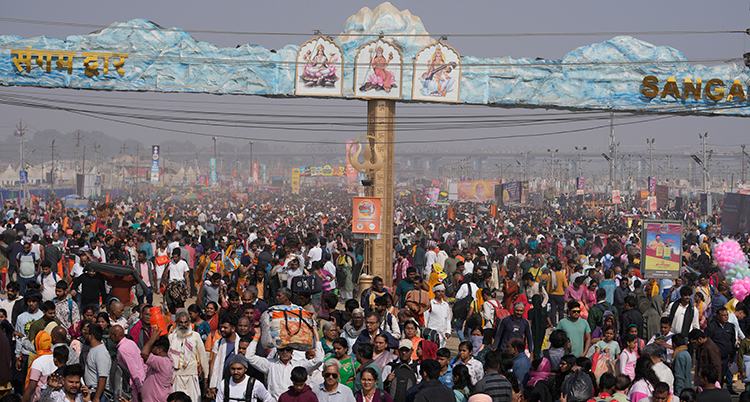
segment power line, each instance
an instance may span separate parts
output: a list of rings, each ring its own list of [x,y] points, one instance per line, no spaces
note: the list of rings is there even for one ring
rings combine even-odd
[[[99,29],[124,29],[154,31],[152,30],[177,32],[217,34],[261,36],[310,36],[319,34],[325,36],[372,37],[376,37],[380,34],[372,33],[321,33],[314,30],[309,33],[295,32],[272,32],[217,30],[173,28],[164,28],[153,23],[155,27],[135,27],[115,23],[107,25],[43,20],[0,17],[0,21],[16,23],[40,25],[77,27]],[[548,33],[538,32],[516,33],[436,33],[432,34],[426,33],[383,33],[384,36],[397,37],[523,37],[535,36],[540,37],[547,37],[560,36],[564,37],[585,36],[658,35],[690,35],[703,34],[707,35],[720,34],[745,34],[747,30],[672,30],[670,31],[606,31],[584,32],[552,32]]]

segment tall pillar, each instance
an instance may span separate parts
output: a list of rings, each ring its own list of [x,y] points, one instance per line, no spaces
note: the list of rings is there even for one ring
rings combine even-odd
[[[392,281],[392,269],[393,265],[392,256],[393,245],[394,207],[394,143],[395,137],[394,130],[395,100],[368,100],[368,135],[373,136],[377,139],[371,141],[370,145],[375,146],[384,160],[383,168],[373,174],[369,175],[373,181],[373,185],[365,188],[368,196],[381,198],[381,214],[382,218],[380,239],[371,240],[372,251],[370,255],[372,259],[371,268],[372,275],[381,277],[389,287]]]

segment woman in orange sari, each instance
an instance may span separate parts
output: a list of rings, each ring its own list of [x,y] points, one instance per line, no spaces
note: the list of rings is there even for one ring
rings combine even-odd
[[[24,400],[37,400],[42,387],[46,382],[47,376],[53,373],[57,368],[52,357],[51,344],[51,337],[46,331],[39,331],[35,337],[34,344],[36,351],[36,355],[32,359],[30,355],[25,384]]]

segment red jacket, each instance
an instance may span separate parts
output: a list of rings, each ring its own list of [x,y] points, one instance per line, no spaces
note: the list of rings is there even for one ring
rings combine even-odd
[[[318,402],[317,397],[309,386],[306,384],[302,391],[303,392],[298,393],[294,391],[293,387],[290,387],[288,391],[280,395],[278,402]]]

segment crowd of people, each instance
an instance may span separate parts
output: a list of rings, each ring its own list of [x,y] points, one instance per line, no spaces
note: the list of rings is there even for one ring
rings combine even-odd
[[[575,205],[493,210],[470,202],[438,208],[413,195],[397,198],[393,244],[394,266],[388,277],[375,276],[367,289],[358,285],[365,253],[363,243],[351,234],[351,196],[338,188],[311,189],[303,196],[265,191],[242,200],[227,194],[181,203],[147,200],[134,194],[86,211],[68,210],[58,200],[22,208],[7,202],[0,213],[0,278],[3,290],[0,313],[0,402],[71,401],[97,402],[206,401],[508,402],[597,401],[729,401],[735,376],[750,385],[749,301],[736,301],[711,255],[721,221],[715,216],[703,223],[690,211],[677,215],[684,225],[680,278],[664,279],[646,278],[641,271],[640,216]],[[310,311],[315,323],[309,348],[267,348],[261,317],[280,307]],[[320,293],[294,292],[293,279],[303,276],[323,284]],[[747,253],[748,237],[740,234],[733,236]],[[741,396],[750,402],[750,391]]]

